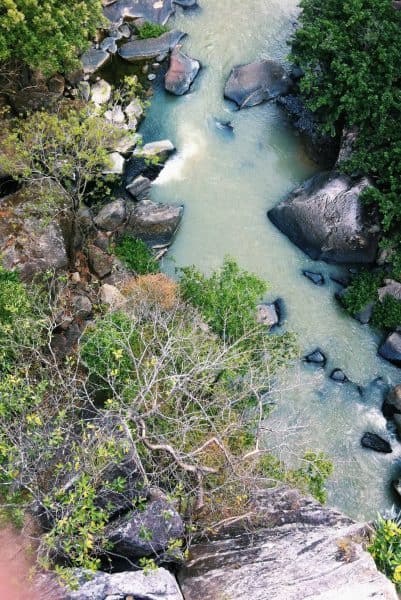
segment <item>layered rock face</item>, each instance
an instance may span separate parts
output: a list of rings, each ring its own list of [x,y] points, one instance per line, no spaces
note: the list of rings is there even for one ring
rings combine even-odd
[[[380,227],[376,215],[360,201],[360,194],[372,184],[366,177],[355,181],[346,176],[330,172],[324,172],[312,178],[291,193],[289,197],[268,212],[269,219],[298,246],[313,259],[336,263],[372,263],[376,257]]]
[[[393,586],[376,568],[373,559],[361,546],[367,532],[364,527],[353,522],[336,511],[324,508],[314,500],[302,497],[294,490],[282,488],[262,493],[257,500],[259,512],[263,515],[256,528],[235,525],[229,526],[214,540],[192,546],[189,564],[179,572],[179,580],[185,600],[299,600],[308,598],[318,600],[396,600],[397,595]]]

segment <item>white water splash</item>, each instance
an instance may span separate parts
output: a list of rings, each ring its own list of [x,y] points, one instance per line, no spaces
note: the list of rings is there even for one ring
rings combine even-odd
[[[178,153],[173,156],[167,163],[152,185],[162,185],[172,181],[181,181],[190,176],[193,168],[192,159],[201,155],[206,145],[206,141],[204,136],[201,131],[188,127],[188,129],[180,138],[188,140],[181,147]]]

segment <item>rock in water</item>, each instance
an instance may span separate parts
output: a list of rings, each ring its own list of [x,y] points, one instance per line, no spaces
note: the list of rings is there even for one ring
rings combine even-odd
[[[401,414],[401,384],[398,384],[389,391],[383,403],[382,409],[383,415],[387,418],[392,418],[396,414]]]
[[[132,571],[115,573],[111,574],[102,572],[90,573],[86,573],[80,570],[73,573],[74,579],[77,579],[79,587],[76,591],[68,591],[65,596],[66,600],[81,600],[128,599],[171,600],[183,600],[183,598],[175,578],[170,572],[163,568],[158,568],[157,571],[146,574],[142,571]]]
[[[380,228],[376,214],[359,200],[361,193],[372,185],[366,177],[354,182],[349,177],[328,172],[317,175],[292,192],[289,197],[268,212],[269,219],[294,243],[313,259],[336,263],[372,263],[376,256]]]
[[[178,49],[174,49],[171,55],[169,68],[165,76],[165,86],[166,90],[175,95],[183,95],[188,91],[192,83],[196,77],[200,69],[200,63],[196,60],[189,57],[179,50]]]
[[[325,281],[324,276],[320,273],[318,273],[306,270],[303,270],[303,275],[315,284],[319,286],[324,285]]]
[[[185,600],[214,600],[226,598],[238,600],[379,600],[396,600],[397,596],[393,585],[383,574],[379,573],[371,556],[365,551],[361,542],[365,537],[366,526],[355,523],[335,510],[322,507],[318,502],[309,498],[302,498],[296,490],[280,489],[262,491],[257,514],[262,514],[258,524],[253,527],[249,522],[228,525],[209,541],[192,545],[189,563],[177,574]]]
[[[345,383],[349,381],[347,377],[344,372],[340,369],[334,369],[330,375],[330,378],[334,381],[341,383]]]
[[[292,80],[287,74],[282,65],[274,61],[266,60],[261,62],[235,67],[232,71],[225,87],[224,96],[229,99],[234,101],[240,108],[250,107],[275,98],[280,95],[288,93],[292,84]]]
[[[367,432],[362,436],[361,441],[361,445],[366,448],[371,449],[377,452],[386,453],[392,453],[392,448],[388,441],[385,440],[378,435],[374,433]]]
[[[104,14],[108,20],[112,22],[115,26],[121,24],[126,19],[132,20],[139,18],[154,23],[165,24],[174,11],[172,0],[161,0],[157,1],[147,0],[117,0],[109,3],[104,9]]]
[[[378,352],[381,357],[396,365],[397,366],[401,366],[401,334],[398,332],[393,332],[388,336],[384,342],[379,348]]]
[[[326,357],[323,353],[318,347],[316,350],[305,356],[304,360],[308,363],[316,364],[320,366],[324,367],[326,363]]]
[[[186,34],[179,31],[169,31],[156,38],[139,39],[129,42],[120,47],[119,53],[122,58],[130,62],[136,62],[155,58],[160,55],[167,53],[175,47],[178,43]]]

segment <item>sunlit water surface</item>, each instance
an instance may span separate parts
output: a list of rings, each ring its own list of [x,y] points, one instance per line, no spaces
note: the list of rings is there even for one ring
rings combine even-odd
[[[179,98],[168,95],[158,86],[142,131],[146,141],[169,137],[175,144],[179,152],[170,160],[153,189],[153,200],[185,204],[184,220],[171,251],[177,266],[195,264],[206,272],[220,265],[225,254],[235,256],[241,265],[268,280],[272,288],[268,298],[284,297],[287,313],[286,327],[298,332],[303,353],[320,346],[329,358],[325,369],[303,365],[286,375],[282,391],[277,397],[277,407],[269,422],[268,442],[290,463],[305,448],[324,450],[335,462],[335,474],[329,484],[329,504],[336,506],[355,518],[372,518],[380,510],[388,509],[394,501],[390,486],[391,478],[401,470],[400,460],[401,446],[387,429],[380,409],[383,392],[377,385],[366,388],[379,375],[388,383],[401,381],[400,372],[376,356],[377,341],[370,330],[345,315],[333,297],[339,286],[328,279],[329,274],[339,272],[339,268],[312,261],[288,241],[266,218],[266,212],[292,189],[315,172],[317,167],[305,156],[301,143],[276,104],[265,104],[248,110],[236,111],[234,106],[223,99],[223,87],[232,66],[266,58],[284,59],[288,51],[286,44],[297,16],[297,0],[201,0],[201,10],[177,13],[174,25],[190,34],[184,44],[184,51],[201,61],[203,68],[189,95]],[[392,440],[394,451],[388,456],[360,448],[360,437],[366,431],[382,433]],[[354,385],[334,383],[327,377],[333,368],[343,368],[350,380],[366,389],[361,396]],[[326,275],[327,284],[318,289],[300,273],[304,268],[320,271]],[[231,121],[234,128],[233,136],[216,128],[213,118]]]

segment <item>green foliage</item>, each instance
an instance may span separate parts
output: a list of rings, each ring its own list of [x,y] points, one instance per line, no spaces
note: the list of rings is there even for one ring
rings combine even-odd
[[[294,34],[292,59],[303,68],[305,75],[301,81],[301,89],[309,107],[321,117],[325,130],[333,134],[340,133],[343,128],[357,130],[357,138],[352,156],[341,168],[349,174],[370,174],[374,179],[377,188],[365,194],[365,200],[378,206],[387,236],[395,240],[397,250],[401,247],[398,232],[401,222],[401,77],[399,66],[401,59],[401,11],[394,10],[391,0],[301,0],[300,28]]]
[[[140,39],[156,38],[169,31],[169,28],[166,26],[154,23],[146,22],[138,28],[138,34]]]
[[[346,293],[342,298],[342,302],[349,313],[353,316],[357,313],[365,308],[368,303],[378,301],[377,289],[381,286],[383,279],[383,275],[379,273],[374,273],[363,271],[362,272],[354,276],[350,284],[346,289]]]
[[[400,520],[385,519],[379,516],[374,525],[375,530],[372,543],[367,549],[373,557],[379,570],[395,583],[398,591],[401,591],[401,533]]]
[[[273,479],[275,481],[282,481],[298,488],[305,493],[309,493],[323,505],[327,500],[327,494],[325,486],[328,478],[332,475],[334,469],[333,464],[322,452],[307,451],[302,458],[302,466],[297,469],[288,469],[283,462],[279,460],[271,454],[267,454],[262,457],[260,461],[260,469],[263,476]]]
[[[401,302],[395,298],[389,295],[386,295],[381,302],[377,302],[374,308],[372,316],[372,324],[376,327],[384,329],[393,329],[396,327],[401,325]]]
[[[2,142],[1,159],[4,170],[21,182],[35,187],[34,201],[28,207],[37,213],[54,215],[59,209],[78,210],[81,201],[88,196],[90,188],[96,197],[101,193],[105,195],[111,192],[104,184],[103,172],[110,166],[109,151],[114,148],[124,133],[100,116],[92,115],[86,110],[61,109],[56,113],[37,112],[24,119],[15,119],[12,123],[11,130]]]
[[[39,300],[33,286],[29,289],[20,281],[18,273],[5,270],[0,265],[0,373],[13,370],[14,360],[21,355],[23,349],[41,338],[41,322],[37,320],[35,303]]]
[[[57,71],[65,72],[71,69],[76,68],[78,64],[77,57],[89,44],[88,40],[94,36],[96,29],[103,21],[101,0],[72,0],[67,3],[63,0],[3,0],[0,12],[0,62],[13,57],[24,62],[32,68],[37,68],[47,75],[51,75]]]
[[[257,276],[241,269],[233,259],[226,257],[220,270],[216,271],[209,277],[204,275],[194,267],[186,267],[181,270],[181,276],[180,285],[183,298],[198,308],[205,320],[214,332],[227,341],[234,341],[239,339],[248,331],[255,329],[255,316],[256,306],[267,289],[267,284]]]
[[[140,275],[159,272],[159,264],[148,247],[145,242],[132,236],[127,234],[122,237],[117,243],[114,248],[115,255],[131,270]]]

